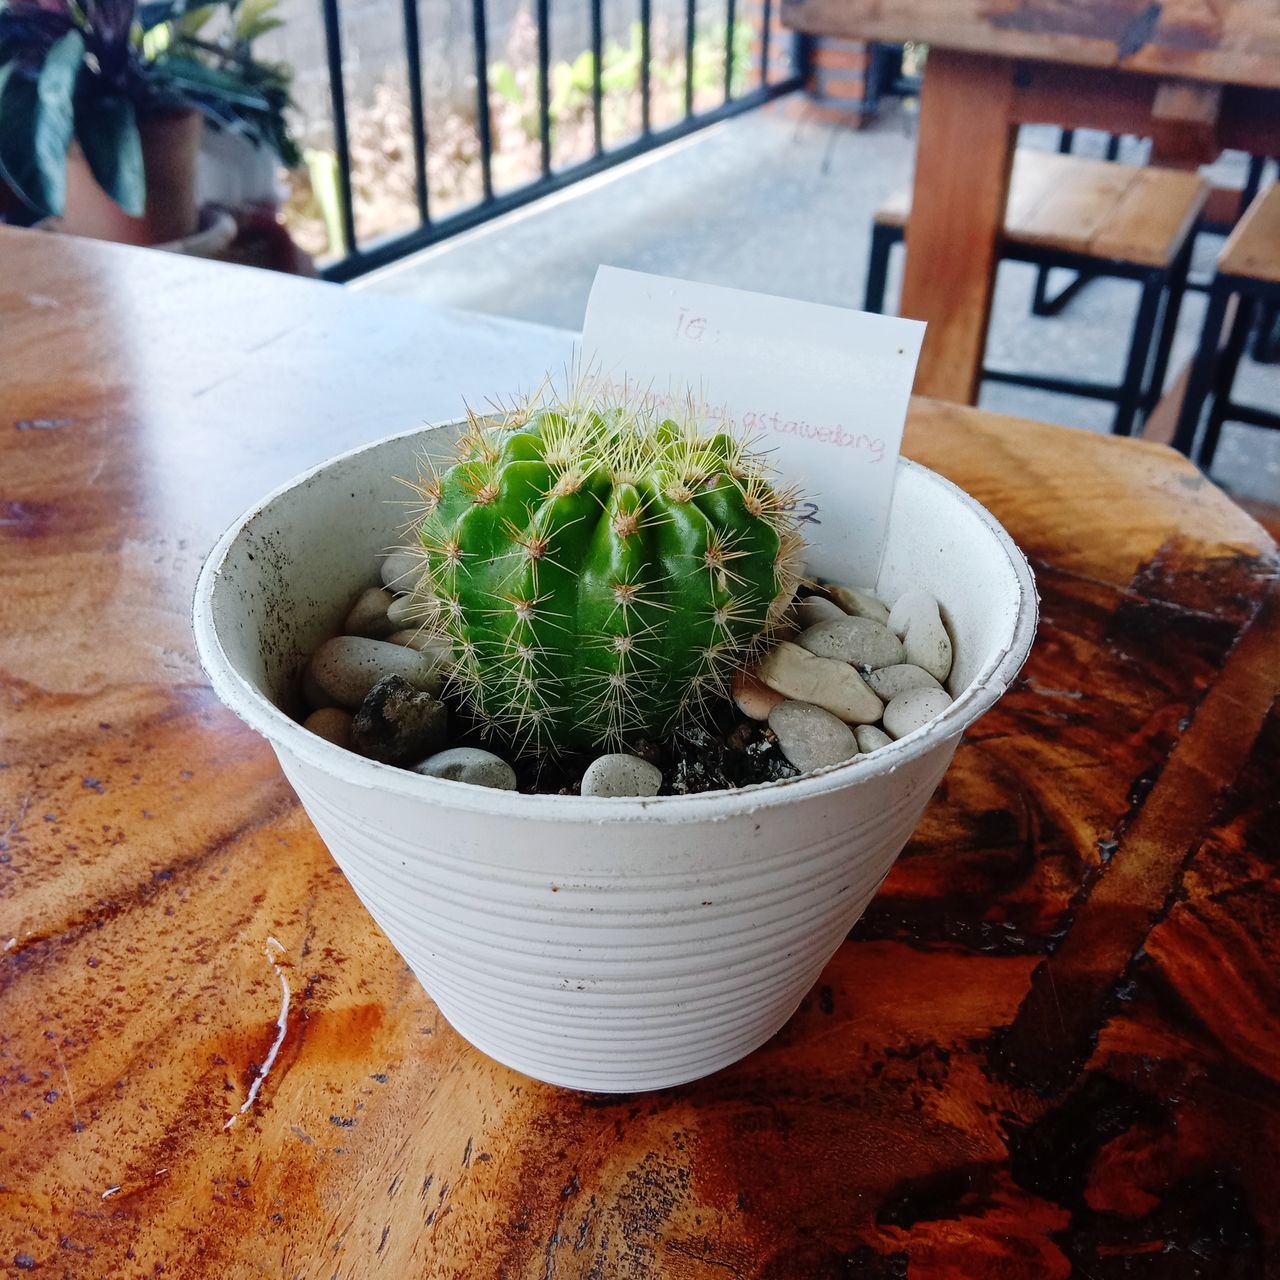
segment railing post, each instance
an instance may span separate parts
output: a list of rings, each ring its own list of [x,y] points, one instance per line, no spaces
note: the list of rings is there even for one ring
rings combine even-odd
[[[483,193],[486,200],[493,199],[492,162],[492,134],[490,118],[487,49],[487,26],[484,0],[472,0],[474,59],[477,100],[477,130],[480,148]]]
[[[420,224],[425,225],[430,222],[427,172],[427,144],[421,64],[420,33],[417,0],[402,0],[409,98],[415,167],[415,194]]]
[[[324,23],[334,130],[334,144],[338,173],[339,210],[344,240],[344,252],[349,255],[357,250],[353,203],[351,165],[347,123],[340,20],[337,0],[322,0],[322,14]]]

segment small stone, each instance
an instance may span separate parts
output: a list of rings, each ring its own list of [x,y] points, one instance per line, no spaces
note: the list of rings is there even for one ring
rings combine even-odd
[[[425,567],[423,555],[407,550],[396,550],[383,557],[380,568],[381,579],[385,587],[398,594],[409,592],[416,588]]]
[[[431,655],[441,660],[452,656],[452,644],[449,640],[439,638],[426,628],[419,627],[395,632],[385,638],[388,643],[404,646],[425,654]]]
[[[443,675],[439,657],[385,641],[358,637],[338,636],[327,641],[319,647],[306,666],[303,678],[303,693],[313,709],[337,706],[355,712],[373,687],[384,676],[399,675],[419,690],[438,695],[443,687]]]
[[[410,629],[419,629],[435,618],[438,611],[436,601],[416,594],[407,594],[395,598],[387,611],[388,620],[393,626],[393,630]]]
[[[854,732],[841,720],[819,706],[799,701],[783,701],[769,715],[769,725],[788,760],[804,773],[851,760],[857,753],[858,747]]]
[[[385,637],[398,628],[389,620],[388,610],[395,598],[390,592],[382,588],[368,588],[356,599],[343,624],[343,630],[346,635],[378,639]]]
[[[867,591],[838,584],[822,584],[822,588],[840,607],[848,615],[867,618],[887,624],[890,612],[887,606],[875,595]]]
[[[741,670],[735,673],[732,686],[732,697],[739,710],[752,720],[766,721],[772,709],[785,699],[783,695],[766,686],[750,672]]]
[[[372,687],[353,719],[351,738],[353,749],[371,759],[391,764],[400,764],[427,756],[443,747],[447,729],[447,707],[432,696],[417,689],[401,676],[389,675],[380,680]]]
[[[309,715],[303,723],[303,727],[338,746],[349,749],[351,745],[351,730],[353,718],[349,712],[338,708],[330,707],[320,709]]]
[[[866,681],[881,699],[888,702],[901,693],[913,688],[941,688],[939,681],[928,672],[917,666],[903,663],[885,667],[870,673]]]
[[[597,758],[588,767],[581,781],[580,794],[584,796],[603,797],[644,797],[655,796],[662,785],[663,775],[656,766],[635,756],[626,754],[608,754]]]
[[[917,688],[901,693],[891,701],[885,709],[883,719],[884,729],[891,738],[899,739],[920,728],[942,713],[953,700],[944,689]]]
[[[858,725],[854,731],[858,749],[860,753],[870,753],[885,746],[891,745],[892,739],[880,729],[872,725]]]
[[[952,666],[952,644],[942,620],[937,602],[927,593],[917,590],[906,592],[896,603],[890,617],[889,628],[902,638],[906,661],[927,671],[939,681],[945,681]]]
[[[801,633],[796,643],[816,655],[850,663],[864,670],[872,670],[902,662],[904,654],[902,642],[883,624],[867,618],[847,616],[819,623]]]
[[[426,776],[497,789],[515,790],[517,783],[515,771],[508,763],[492,753],[477,748],[459,747],[437,752],[414,767],[415,772]]]
[[[756,672],[760,680],[774,690],[793,700],[815,704],[847,723],[874,723],[882,717],[883,705],[854,668],[846,663],[816,656],[798,645],[788,642],[781,642],[766,654]]]
[[[901,594],[895,602],[886,623],[892,631],[901,638],[905,635],[910,618],[918,609],[937,609],[937,602],[930,594],[920,589],[911,589]]]
[[[790,612],[801,632],[822,622],[841,620],[849,616],[837,603],[820,596],[814,595],[798,600]]]

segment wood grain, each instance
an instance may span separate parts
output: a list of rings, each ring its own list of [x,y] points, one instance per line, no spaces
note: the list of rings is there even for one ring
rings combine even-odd
[[[932,57],[921,99],[921,116],[913,197],[911,235],[902,282],[901,314],[928,322],[915,388],[918,394],[973,404],[978,394],[997,255],[997,241],[1005,206],[1015,139],[1008,117],[1013,75],[1007,62],[941,49]]]
[[[1280,184],[1274,183],[1257,196],[1229,237],[1218,258],[1218,270],[1223,273],[1280,284]]]
[[[698,1084],[652,1095],[594,1098],[539,1085],[493,1064],[453,1034],[358,904],[290,794],[267,747],[214,702],[195,665],[185,617],[197,563],[225,521],[272,484],[327,454],[449,409],[460,380],[503,391],[554,357],[561,335],[147,253],[0,231],[0,563],[0,680],[0,1266],[6,1274],[85,1278],[208,1277],[790,1280],[1167,1276],[1253,1278],[1280,1264],[1280,1208],[1273,1157],[1280,1134],[1280,906],[1274,856],[1280,760],[1274,542],[1169,449],[915,401],[906,451],[949,475],[994,510],[1036,563],[1043,627],[1023,678],[970,735],[884,890],[783,1033],[742,1063]],[[282,977],[291,993],[282,1042],[264,1078],[282,1007]]]
[[[1168,266],[1185,243],[1186,237],[1206,203],[1211,187],[1197,174],[1129,165],[1020,147],[1014,155],[1002,237],[1007,242],[1156,266]],[[876,222],[905,226],[911,217],[912,197],[904,188],[890,197],[876,212]]]
[[[820,35],[900,43],[911,39],[941,47],[1014,58],[1037,59],[1232,84],[1280,87],[1280,24],[1272,0],[1177,0],[1154,7],[1143,0],[1089,0],[1081,4],[1056,0],[828,0],[782,0],[783,22],[795,30]]]

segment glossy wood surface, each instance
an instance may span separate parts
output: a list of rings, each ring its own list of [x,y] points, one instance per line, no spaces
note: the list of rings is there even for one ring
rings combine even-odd
[[[883,890],[788,1027],[759,1053],[701,1083],[648,1096],[584,1097],[534,1083],[488,1061],[454,1034],[365,914],[295,802],[267,747],[214,701],[194,660],[186,613],[198,562],[226,522],[280,480],[329,454],[529,380],[567,351],[565,335],[141,251],[0,231],[0,1274],[84,1277],[215,1277],[754,1280],[1262,1276],[1279,1263],[1280,901],[1277,891],[1280,647],[1272,540],[1184,461],[1167,450],[917,400],[905,447],[986,502],[1033,559],[1043,599],[1042,629],[1023,679],[972,732]]]
[[[933,46],[1010,57],[1042,60],[1233,84],[1280,87],[1280,17],[1274,0],[1176,0],[1153,6],[1145,0],[783,0],[784,20],[804,31],[899,43],[917,39]]]

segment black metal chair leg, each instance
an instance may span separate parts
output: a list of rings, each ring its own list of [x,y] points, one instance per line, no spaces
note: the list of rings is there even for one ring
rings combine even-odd
[[[1045,265],[1041,265],[1036,268],[1036,276],[1031,307],[1031,313],[1036,316],[1044,316],[1049,314],[1047,309],[1049,276],[1051,268]]]
[[[1172,265],[1169,276],[1155,357],[1144,401],[1144,412],[1149,414],[1161,398],[1179,318],[1181,306],[1186,292],[1193,240],[1189,239],[1186,246]]]
[[[1255,362],[1269,364],[1280,362],[1280,308],[1274,303],[1265,303],[1260,306],[1256,332],[1252,349],[1252,357]]]
[[[1070,281],[1060,289],[1056,295],[1049,296],[1047,288],[1051,267],[1041,265],[1038,269],[1036,285],[1031,308],[1034,315],[1045,317],[1052,317],[1061,313],[1072,299],[1088,284],[1099,277],[1099,273],[1084,269],[1076,270]]]
[[[1188,457],[1192,456],[1203,406],[1213,382],[1218,353],[1218,347],[1227,305],[1231,291],[1218,277],[1210,284],[1208,306],[1197,352],[1192,365],[1182,407],[1171,445]]]
[[[1254,301],[1243,295],[1238,295],[1237,309],[1213,379],[1213,397],[1203,439],[1194,461],[1207,473],[1212,466],[1222,426],[1228,415],[1232,389],[1240,361],[1248,338],[1256,308]]]
[[[1115,415],[1113,421],[1113,434],[1128,436],[1132,434],[1136,417],[1142,405],[1146,374],[1158,312],[1168,272],[1152,272],[1142,283],[1142,291],[1124,376],[1118,395]]]
[[[864,310],[876,314],[883,313],[890,250],[895,242],[902,237],[899,228],[876,224],[873,229],[865,292]]]

